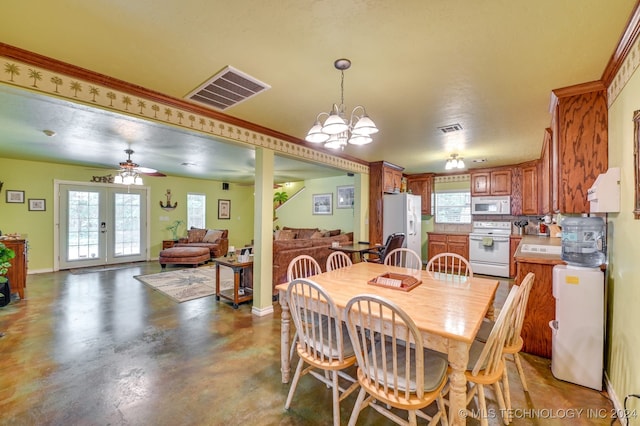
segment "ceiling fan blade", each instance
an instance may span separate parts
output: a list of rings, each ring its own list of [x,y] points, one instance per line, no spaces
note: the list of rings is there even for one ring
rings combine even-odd
[[[150,174],[157,173],[158,171],[158,170],[150,168],[144,167],[136,167],[136,171],[139,173],[146,174]]]
[[[166,177],[166,174],[157,171],[151,172],[140,172],[139,170],[139,174],[147,176],[158,177]]]

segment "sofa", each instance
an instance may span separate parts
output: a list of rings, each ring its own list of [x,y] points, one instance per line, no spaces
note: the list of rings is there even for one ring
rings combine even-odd
[[[339,230],[326,231],[315,228],[295,228],[285,227],[280,231],[275,233],[273,244],[273,275],[272,280],[273,296],[277,295],[276,285],[287,282],[286,276],[289,263],[296,257],[304,254],[313,257],[320,265],[323,272],[326,270],[326,261],[328,257],[332,252],[330,248],[333,242],[337,242],[343,245],[353,244],[353,232],[343,233]]]
[[[211,258],[221,257],[227,254],[229,245],[228,240],[228,229],[204,229],[191,227],[187,232],[187,238],[180,238],[176,244],[172,247],[205,247],[209,249]]]

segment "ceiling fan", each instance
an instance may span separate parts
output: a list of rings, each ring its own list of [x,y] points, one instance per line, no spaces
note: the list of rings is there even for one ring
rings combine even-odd
[[[128,156],[127,160],[119,163],[120,169],[114,179],[114,183],[130,185],[143,185],[140,175],[164,177],[166,175],[154,169],[142,167],[131,160],[131,155],[135,152],[130,149],[126,149],[125,152]]]

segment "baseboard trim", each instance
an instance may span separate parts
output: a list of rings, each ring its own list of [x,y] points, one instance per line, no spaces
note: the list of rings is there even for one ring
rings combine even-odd
[[[252,308],[252,314],[260,317],[269,315],[274,313],[274,309],[272,305],[264,308],[258,308],[254,306]]]
[[[48,268],[44,269],[37,269],[39,270],[29,269],[27,271],[27,275],[36,274],[49,273],[54,272],[53,268]]]
[[[628,420],[624,412],[624,408],[619,399],[615,391],[611,382],[608,377],[606,370],[604,373],[605,383],[605,387],[610,399],[614,405],[615,413],[622,415],[622,417],[618,416],[620,423],[624,426],[628,426]]]

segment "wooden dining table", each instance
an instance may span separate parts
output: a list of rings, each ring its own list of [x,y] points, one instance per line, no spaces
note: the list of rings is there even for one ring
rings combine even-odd
[[[497,279],[472,277],[463,282],[453,283],[441,280],[425,270],[416,272],[405,268],[362,262],[307,278],[322,286],[332,298],[343,318],[346,305],[351,298],[360,294],[372,294],[381,296],[394,302],[410,316],[422,334],[425,347],[441,352],[447,355],[450,368],[449,421],[455,425],[466,424],[466,416],[464,412],[466,405],[466,372],[470,348],[485,316],[492,306],[498,283]],[[282,308],[281,329],[281,370],[283,383],[289,383],[291,369],[289,356],[290,352],[290,314],[286,296],[288,282],[276,286]],[[412,275],[419,279],[421,283],[409,291],[369,284],[374,278],[389,273]]]

